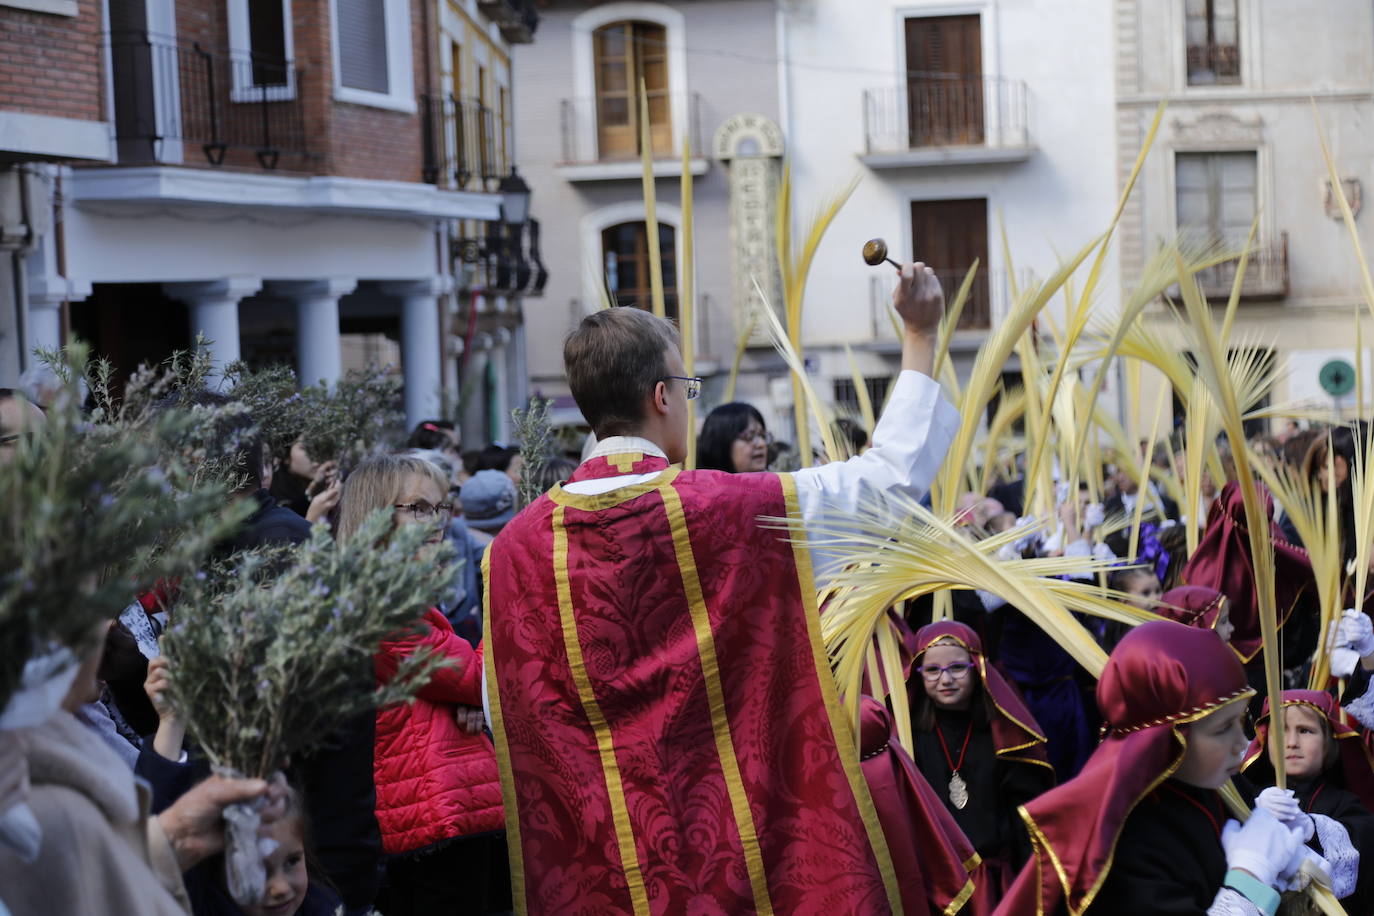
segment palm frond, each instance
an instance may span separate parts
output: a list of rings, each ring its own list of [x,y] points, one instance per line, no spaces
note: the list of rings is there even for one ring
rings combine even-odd
[[[794,394],[799,399],[797,403],[798,441],[799,452],[803,447],[809,450],[798,456],[804,467],[811,462],[808,412],[817,424],[827,456],[836,456],[839,452],[834,440],[833,416],[827,403],[821,399],[811,383],[801,355],[794,347],[758,281],[756,276],[752,280],[760,301],[755,313],[761,316],[774,346],[791,370]]]
[[[691,151],[689,139],[685,135],[682,144],[680,194],[682,255],[677,270],[681,292],[679,298],[679,329],[685,373],[689,377],[695,375],[694,224],[693,197],[693,176],[691,170]],[[692,471],[696,466],[696,401],[688,401],[688,438],[685,468]]]
[[[649,272],[652,312],[656,316],[662,318],[666,316],[659,232],[656,214],[656,185],[653,173],[653,149],[648,106],[648,96],[643,79],[640,79],[639,118],[643,192],[645,208],[645,221],[649,262]]]
[[[1228,439],[1236,445],[1233,454],[1246,514],[1264,653],[1266,688],[1273,709],[1281,708],[1280,658],[1274,573],[1274,558],[1270,534],[1270,517],[1261,503],[1244,442],[1242,395],[1252,395],[1263,368],[1246,356],[1246,351],[1234,351],[1228,358],[1227,343],[1218,336],[1206,299],[1180,256],[1177,260],[1180,287],[1188,318],[1192,348],[1198,362],[1197,373],[1203,376],[1212,392]],[[1271,728],[1270,749],[1277,785],[1283,789],[1285,781],[1281,730]]]

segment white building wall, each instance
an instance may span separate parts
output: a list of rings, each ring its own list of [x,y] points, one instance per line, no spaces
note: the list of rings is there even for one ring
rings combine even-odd
[[[1359,273],[1343,221],[1327,214],[1323,199],[1327,171],[1319,145],[1313,105],[1323,124],[1342,179],[1357,179],[1365,199],[1355,221],[1365,252],[1374,252],[1374,218],[1367,199],[1374,185],[1374,7],[1364,0],[1312,0],[1280,4],[1249,0],[1239,2],[1241,78],[1239,85],[1189,86],[1186,79],[1183,0],[1116,0],[1117,33],[1121,51],[1119,117],[1121,140],[1118,167],[1125,169],[1161,98],[1169,98],[1170,106],[1141,182],[1140,200],[1128,211],[1123,270],[1129,282],[1154,244],[1176,232],[1175,154],[1180,151],[1257,149],[1261,242],[1288,234],[1289,295],[1279,301],[1241,301],[1236,324],[1237,337],[1271,347],[1293,373],[1278,380],[1272,400],[1278,404],[1312,396],[1315,372],[1335,352],[1353,363],[1355,315],[1365,312],[1365,328],[1373,328],[1359,291]]]
[[[1031,271],[1042,277],[1108,225],[1117,196],[1114,144],[1113,39],[1110,5],[1082,0],[906,0],[830,0],[814,4],[783,1],[785,23],[779,54],[788,61],[785,90],[790,102],[783,126],[790,136],[799,231],[823,200],[856,173],[862,181],[820,248],[807,290],[805,325],[807,346],[871,340],[870,305],[875,298],[887,302],[893,282],[890,272],[867,267],[859,255],[865,239],[883,237],[898,260],[911,255],[910,201],[986,196],[989,204],[989,248],[992,276]],[[857,158],[864,151],[863,90],[900,85],[906,68],[903,23],[906,16],[980,14],[984,74],[1026,82],[1029,138],[1037,150],[1024,162],[869,170]],[[1107,262],[1100,307],[1115,308],[1119,281],[1115,254]],[[1005,263],[998,222],[1005,225],[1014,265]],[[826,375],[848,375],[847,365],[827,364]],[[879,336],[892,337],[888,321],[881,319]],[[874,274],[881,278],[878,292],[869,290]]]

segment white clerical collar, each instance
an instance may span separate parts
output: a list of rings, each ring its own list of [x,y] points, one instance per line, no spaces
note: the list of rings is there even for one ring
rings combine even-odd
[[[643,438],[632,436],[614,436],[598,442],[592,452],[587,456],[587,460],[608,455],[639,452],[649,456],[654,456],[667,460],[666,453],[652,441]]]

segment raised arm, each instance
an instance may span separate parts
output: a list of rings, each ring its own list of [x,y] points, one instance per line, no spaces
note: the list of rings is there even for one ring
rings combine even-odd
[[[800,512],[807,525],[819,524],[828,518],[844,518],[852,515],[866,496],[897,491],[917,499],[925,495],[937,472],[961,420],[957,411],[944,399],[939,385],[931,376],[939,324],[944,312],[944,297],[933,271],[921,263],[904,265],[892,302],[903,322],[902,369],[886,409],[873,432],[873,448],[844,462],[836,462],[795,472]]]

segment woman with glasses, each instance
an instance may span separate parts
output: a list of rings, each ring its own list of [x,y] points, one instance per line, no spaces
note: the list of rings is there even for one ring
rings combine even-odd
[[[734,473],[766,471],[769,463],[769,449],[772,442],[761,413],[749,403],[732,402],[715,407],[704,421],[697,443],[697,468],[705,470],[719,470]]]
[[[921,628],[907,644],[915,659],[907,685],[911,708],[915,763],[987,865],[987,881],[979,889],[991,903],[1000,897],[1030,853],[1030,842],[1017,814],[1017,807],[1054,785],[1054,773],[1046,758],[1044,735],[1018,694],[996,669],[987,665],[978,635],[965,624],[943,620]]]
[[[424,613],[415,633],[383,644],[373,660],[377,681],[387,682],[416,651],[427,650],[449,660],[449,667],[440,668],[412,703],[389,706],[377,712],[373,770],[376,784],[376,814],[386,858],[386,882],[377,907],[387,914],[474,913],[510,909],[501,792],[493,745],[483,730],[481,685],[482,651],[456,634],[446,617],[435,607]],[[337,535],[341,541],[350,538],[369,514],[380,509],[391,511],[394,525],[419,525],[432,530],[431,545],[441,542],[455,507],[449,501],[449,480],[435,465],[415,455],[393,455],[367,458],[344,481]]]

